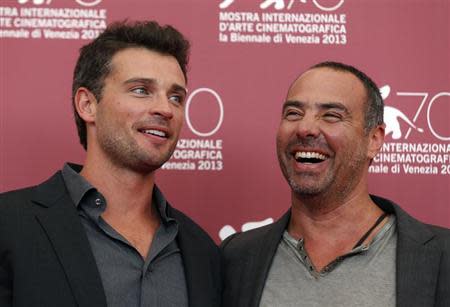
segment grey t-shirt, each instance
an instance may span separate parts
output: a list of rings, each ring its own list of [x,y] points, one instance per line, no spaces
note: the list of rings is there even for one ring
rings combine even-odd
[[[260,305],[264,307],[279,307],[301,306],[324,307],[331,306],[386,307],[395,306],[396,245],[397,237],[395,223],[395,217],[391,214],[388,221],[374,238],[368,246],[362,245],[354,249],[349,253],[338,258],[320,272],[314,270],[304,249],[303,241],[294,239],[286,230],[280,242],[267,278]]]

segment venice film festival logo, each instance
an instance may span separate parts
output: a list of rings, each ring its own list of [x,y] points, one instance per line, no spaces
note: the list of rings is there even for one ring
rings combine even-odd
[[[185,113],[186,124],[189,128],[191,132],[200,137],[208,137],[214,135],[220,128],[223,122],[224,116],[224,106],[221,98],[219,94],[214,90],[210,88],[199,88],[193,91],[189,96],[186,102]],[[194,98],[201,94],[206,94],[211,96],[215,99],[211,100],[217,104],[219,111],[219,115],[216,124],[213,128],[208,131],[201,131],[195,127],[191,118],[191,110],[195,100]]]
[[[307,0],[264,0],[260,4],[260,9],[266,9],[272,7],[277,10],[281,10],[285,9],[289,10],[296,4],[305,4],[309,1]],[[345,0],[337,0],[333,1],[327,0],[310,0],[317,8],[323,11],[334,11],[341,7]],[[224,0],[218,5],[222,9],[226,9],[235,2],[240,0]]]
[[[424,128],[416,125],[416,121],[422,116],[426,116],[426,122],[429,130],[434,137],[441,141],[450,141],[450,133],[437,130],[434,122],[436,114],[433,115],[433,109],[441,104],[445,102],[445,98],[450,98],[450,92],[440,92],[429,98],[430,94],[426,92],[397,92],[396,97],[408,97],[417,101],[417,109],[412,119],[410,118],[403,112],[399,109],[388,104],[394,98],[389,98],[391,92],[391,88],[388,84],[380,88],[381,95],[385,101],[384,114],[384,120],[386,127],[385,131],[386,136],[390,136],[393,140],[407,139],[413,131],[419,133],[424,133]],[[444,120],[440,118],[439,120]]]
[[[21,4],[31,3],[35,5],[48,5],[52,3],[52,0],[18,0],[18,3]],[[103,0],[73,0],[77,3],[81,5],[86,7],[90,7],[98,5]]]

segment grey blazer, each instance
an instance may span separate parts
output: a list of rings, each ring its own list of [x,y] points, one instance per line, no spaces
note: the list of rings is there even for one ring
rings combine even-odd
[[[106,300],[101,280],[88,240],[73,203],[66,189],[60,171],[51,178],[38,186],[0,194],[0,306],[32,307],[36,306],[51,307],[71,306],[88,307],[106,307]],[[181,250],[188,290],[189,307],[220,306],[221,287],[219,249],[203,230],[180,211],[168,206],[168,215],[176,219],[179,224],[178,244]]]
[[[391,201],[375,196],[370,196],[383,211],[396,214],[397,228],[398,232],[396,266],[396,299],[398,307],[450,307],[450,230],[421,223],[412,217]],[[290,210],[275,223],[243,233],[236,234],[226,239],[221,246],[223,269],[223,307],[255,307],[259,306],[266,279],[277,248],[290,217]]]

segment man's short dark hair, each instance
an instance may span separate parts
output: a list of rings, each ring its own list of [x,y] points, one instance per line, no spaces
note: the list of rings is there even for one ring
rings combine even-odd
[[[356,68],[352,66],[338,62],[326,61],[327,62],[322,62],[311,67],[310,69],[319,68],[329,68],[338,71],[348,72],[352,74],[358,78],[363,84],[366,90],[367,98],[367,103],[365,115],[365,128],[366,134],[373,128],[384,123],[383,117],[384,111],[384,103],[380,92],[378,87],[374,81],[364,73]]]
[[[132,22],[125,21],[113,23],[94,40],[80,49],[80,54],[74,71],[72,89],[72,93],[73,109],[80,142],[85,149],[87,149],[87,131],[85,122],[78,114],[75,108],[74,102],[75,94],[80,87],[84,87],[91,91],[97,100],[101,101],[104,81],[111,71],[111,62],[114,55],[120,51],[129,48],[143,48],[161,53],[161,54],[173,56],[177,61],[180,66],[186,80],[187,80],[187,68],[190,44],[186,38],[178,31],[170,25],[161,26],[156,22],[152,21],[138,22]]]

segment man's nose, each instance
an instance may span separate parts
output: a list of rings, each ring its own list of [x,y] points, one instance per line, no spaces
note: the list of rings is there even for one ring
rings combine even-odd
[[[171,104],[171,102],[166,95],[160,94],[156,95],[155,99],[154,99],[149,108],[150,108],[150,112],[154,115],[158,115],[165,118],[170,119],[173,117],[173,112]]]
[[[320,132],[319,121],[318,119],[311,115],[305,115],[302,119],[297,122],[296,133],[299,138],[315,137],[319,136]]]

